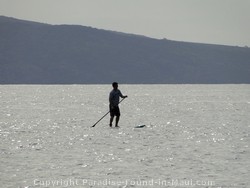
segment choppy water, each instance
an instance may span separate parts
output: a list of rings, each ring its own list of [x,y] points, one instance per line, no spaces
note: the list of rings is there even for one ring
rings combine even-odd
[[[108,128],[109,117],[107,116],[93,128],[90,127],[108,111],[108,94],[112,88],[108,85],[60,85],[56,86],[26,85],[14,85],[10,86],[0,85],[0,92],[0,147],[0,187],[90,187],[231,187],[239,188],[250,187],[249,173],[250,167],[249,135],[250,125],[250,85],[120,85],[121,91],[130,97],[120,104],[121,114],[120,129]],[[137,129],[133,127],[145,123],[145,128]]]

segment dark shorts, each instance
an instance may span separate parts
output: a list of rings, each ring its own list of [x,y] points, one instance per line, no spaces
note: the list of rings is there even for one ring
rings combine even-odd
[[[110,116],[112,117],[116,116],[120,116],[120,110],[118,106],[111,108],[111,105],[110,108]]]

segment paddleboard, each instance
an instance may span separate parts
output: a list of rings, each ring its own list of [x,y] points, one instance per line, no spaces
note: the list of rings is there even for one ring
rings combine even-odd
[[[114,129],[119,129],[120,127],[121,126],[115,127],[117,126],[113,126],[109,128]]]

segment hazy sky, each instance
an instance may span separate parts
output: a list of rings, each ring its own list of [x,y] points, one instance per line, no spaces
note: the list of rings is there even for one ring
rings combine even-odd
[[[165,38],[173,40],[195,42],[244,46],[250,46],[250,0],[0,0],[0,15],[8,16],[23,19],[53,24],[74,24],[130,33],[139,34],[155,38]]]

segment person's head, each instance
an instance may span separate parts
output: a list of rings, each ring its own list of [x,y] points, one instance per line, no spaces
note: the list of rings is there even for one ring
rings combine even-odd
[[[117,82],[113,82],[112,85],[114,89],[117,89],[118,87],[118,83]]]

